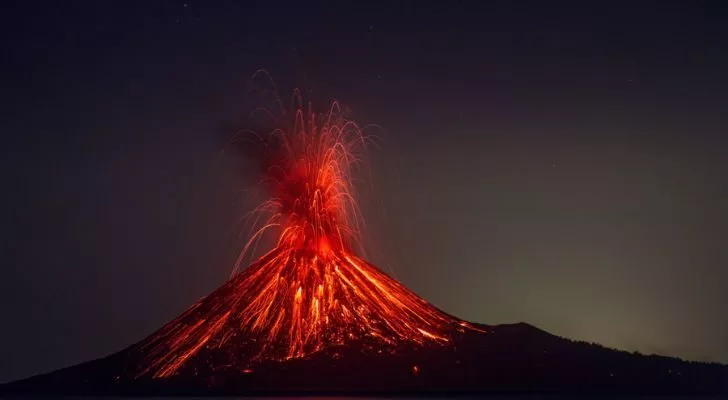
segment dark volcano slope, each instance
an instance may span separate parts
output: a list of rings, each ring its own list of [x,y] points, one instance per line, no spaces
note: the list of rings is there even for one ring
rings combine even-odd
[[[403,394],[543,393],[582,394],[705,395],[728,394],[728,366],[684,361],[660,356],[647,356],[608,349],[598,345],[572,341],[554,336],[527,324],[494,326],[482,326],[488,333],[468,331],[455,335],[452,345],[405,346],[384,349],[376,342],[359,341],[321,351],[306,358],[281,362],[267,361],[241,369],[234,366],[219,366],[213,358],[200,357],[204,362],[187,365],[170,378],[136,378],[131,374],[140,360],[140,354],[134,346],[105,358],[0,386],[0,395],[127,395],[150,396],[175,395],[283,395],[310,394]]]

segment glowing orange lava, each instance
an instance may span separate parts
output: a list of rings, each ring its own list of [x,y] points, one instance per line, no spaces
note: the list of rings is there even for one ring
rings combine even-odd
[[[448,344],[452,331],[472,327],[440,311],[387,275],[354,254],[353,247],[360,242],[359,215],[352,189],[350,171],[358,161],[356,150],[362,148],[365,140],[357,124],[342,117],[338,104],[334,103],[327,113],[319,115],[301,106],[300,96],[288,127],[274,130],[270,135],[280,147],[276,157],[266,171],[266,181],[273,186],[273,197],[255,210],[270,216],[252,236],[239,258],[230,281],[168,324],[143,345],[147,363],[138,375],[165,377],[175,374],[187,361],[204,353],[224,352],[229,363],[245,374],[252,371],[247,364],[260,360],[284,360],[303,357],[326,348],[357,340],[369,340],[394,349],[400,342]],[[238,273],[244,257],[265,231],[275,227],[279,231],[276,247]]]

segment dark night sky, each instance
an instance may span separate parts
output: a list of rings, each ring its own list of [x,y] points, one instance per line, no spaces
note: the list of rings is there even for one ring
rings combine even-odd
[[[602,6],[513,1],[451,2],[402,2],[364,6],[303,2],[161,1],[3,2],[2,210],[0,224],[0,317],[0,382],[103,356],[141,339],[224,282],[242,242],[240,218],[255,202],[247,190],[256,180],[246,161],[220,155],[232,133],[252,108],[247,82],[256,68],[266,68],[286,91],[302,85],[322,108],[333,96],[352,107],[357,121],[383,125],[382,139],[368,156],[373,183],[359,181],[373,261],[431,302],[458,317],[485,323],[528,322],[560,335],[626,349],[728,363],[728,79],[728,14],[719,2],[633,2],[640,6],[604,2]]]

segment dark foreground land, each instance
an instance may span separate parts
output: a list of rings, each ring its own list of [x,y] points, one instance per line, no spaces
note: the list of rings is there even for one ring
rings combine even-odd
[[[678,359],[658,356],[646,356],[608,349],[598,345],[572,341],[554,336],[527,324],[496,326],[480,326],[488,331],[484,334],[470,331],[457,335],[452,346],[409,347],[383,351],[366,343],[323,351],[305,359],[257,364],[241,369],[233,365],[223,366],[211,358],[181,370],[173,377],[161,379],[134,378],[132,373],[136,360],[134,346],[105,358],[0,386],[0,395],[208,396],[215,395],[427,395],[533,393],[548,394],[711,395],[728,394],[728,365],[687,362]]]

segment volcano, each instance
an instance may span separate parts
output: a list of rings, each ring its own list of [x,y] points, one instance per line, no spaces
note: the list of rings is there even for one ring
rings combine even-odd
[[[367,262],[348,254],[335,251],[324,252],[298,251],[288,252],[276,249],[191,308],[134,349],[143,358],[136,376],[162,378],[184,373],[192,368],[199,373],[200,365],[209,365],[211,370],[220,371],[229,368],[238,370],[253,368],[254,364],[266,360],[282,362],[304,357],[330,347],[343,346],[352,341],[375,341],[377,349],[394,350],[402,343],[448,345],[452,332],[478,328],[443,313]]]
[[[135,349],[142,357],[135,377],[167,378],[207,364],[217,372],[227,369],[252,370],[255,364],[264,361],[283,362],[306,357],[326,349],[360,341],[368,342],[379,351],[392,352],[404,345],[449,345],[454,331],[482,330],[442,312],[357,255],[352,249],[360,242],[359,215],[351,182],[351,170],[359,159],[357,150],[367,143],[367,138],[355,123],[344,118],[338,103],[333,103],[329,111],[321,116],[303,108],[301,98],[294,96],[296,107],[283,115],[292,115],[292,125],[274,121],[274,126],[281,126],[268,135],[251,134],[260,139],[255,152],[263,162],[263,183],[273,196],[261,204],[253,215],[266,214],[265,222],[255,231],[239,257],[230,281],[214,293],[193,306]],[[247,252],[266,231],[278,227],[276,247],[241,272],[239,267]]]
[[[717,393],[725,390],[728,373],[725,366],[682,362],[676,359],[641,356],[559,338],[526,324],[489,326],[465,322],[438,309],[365,260],[354,250],[361,242],[361,219],[353,190],[351,171],[361,159],[357,150],[369,140],[354,122],[346,119],[336,102],[320,116],[304,106],[299,94],[294,92],[294,106],[279,118],[268,112],[274,127],[267,136],[247,131],[246,143],[253,143],[264,169],[261,183],[272,195],[253,212],[255,227],[237,262],[230,280],[146,339],[108,357],[3,386],[3,392],[15,394],[114,395],[224,395],[325,393],[373,394],[519,392]],[[275,231],[277,240],[273,249],[241,269],[262,236]]]

